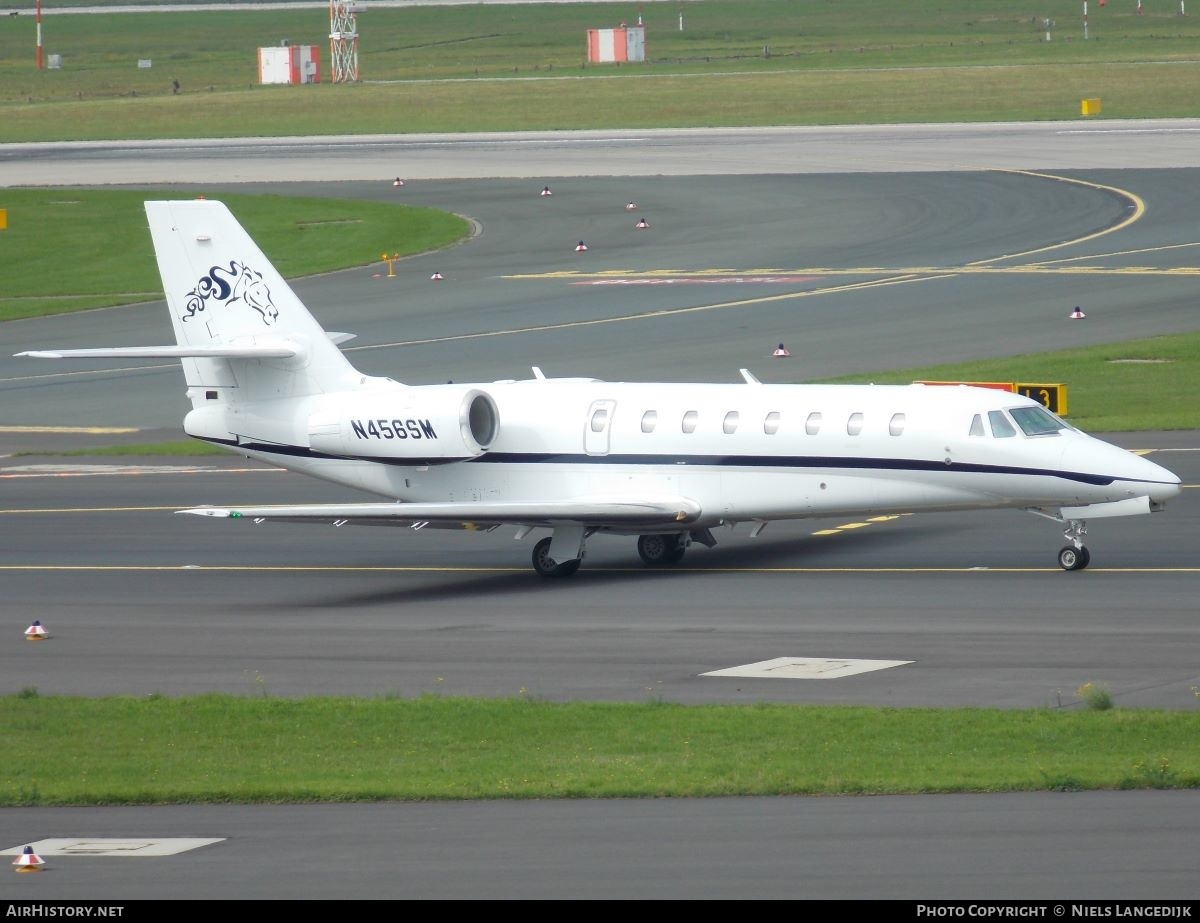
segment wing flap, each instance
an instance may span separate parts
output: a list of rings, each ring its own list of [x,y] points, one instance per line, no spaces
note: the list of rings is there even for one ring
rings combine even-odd
[[[699,504],[687,498],[671,497],[651,499],[623,499],[589,498],[550,502],[484,502],[321,504],[227,508],[203,507],[181,510],[177,513],[220,518],[239,518],[260,521],[285,521],[342,525],[350,524],[481,529],[505,524],[543,526],[567,522],[593,526],[632,526],[679,525],[694,522],[702,513]]]

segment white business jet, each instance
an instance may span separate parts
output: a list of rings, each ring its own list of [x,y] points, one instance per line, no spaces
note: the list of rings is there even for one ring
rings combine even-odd
[[[1085,568],[1091,556],[1083,543],[1086,519],[1155,512],[1182,489],[1177,475],[1141,457],[1086,435],[1025,396],[974,387],[762,384],[746,369],[739,384],[653,384],[545,377],[535,366],[531,380],[413,386],[354,370],[337,345],[349,336],[325,332],[222,202],[199,200],[144,203],[177,345],[40,351],[19,354],[47,358],[180,358],[192,407],[183,421],[187,434],[246,456],[384,497],[384,502],[187,509],[181,513],[261,522],[266,520],[484,530],[512,525],[521,539],[537,528],[551,531],[533,547],[533,568],[543,577],[572,575],[580,566],[588,537],[598,532],[638,536],[638,553],[649,566],[674,566],[690,544],[715,545],[714,529],[745,524],[753,538],[772,520],[909,512],[1018,508],[1067,524],[1058,564],[1067,571]]]

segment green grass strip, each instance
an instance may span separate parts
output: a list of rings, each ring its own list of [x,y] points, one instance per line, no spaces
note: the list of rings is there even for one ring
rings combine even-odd
[[[957,792],[1199,787],[1200,783],[1200,711],[925,709],[773,705],[691,706],[662,703],[553,703],[520,697],[494,700],[429,696],[412,699],[307,698],[298,700],[222,695],[99,699],[41,697],[31,690],[0,699],[0,751],[7,755],[0,780],[0,805],[30,805],[607,797],[673,797],[808,794]]]
[[[163,293],[142,203],[149,199],[195,198],[197,192],[40,188],[36,189],[0,189],[0,206],[8,210],[8,228],[0,233],[0,255],[5,270],[0,273],[0,321],[105,306],[162,299]],[[382,272],[381,253],[409,255],[440,248],[465,238],[470,230],[467,220],[442,211],[398,204],[269,195],[224,194],[220,196],[285,278],[377,263]]]
[[[1023,0],[867,0],[706,0],[637,5],[646,30],[646,62],[633,64],[588,64],[585,32],[630,18],[633,7],[579,3],[374,9],[359,19],[359,83],[330,84],[329,11],[320,8],[55,16],[45,22],[45,53],[60,56],[61,68],[36,70],[32,16],[8,17],[0,34],[0,141],[307,134],[920,121],[1078,118],[1081,98],[1102,97],[1105,118],[1194,116],[1200,19],[1179,15],[1175,3],[1147,3],[1140,16],[1131,2],[1093,8],[1085,42],[1079,8],[1032,8]],[[314,44],[321,53],[322,84],[303,86],[259,86],[257,47],[277,45],[284,36],[294,45]]]
[[[1104,432],[1200,428],[1200,333],[1188,333],[1075,349],[839,377],[833,382],[874,382],[878,384],[902,384],[920,380],[1066,384],[1069,421],[1088,432]]]

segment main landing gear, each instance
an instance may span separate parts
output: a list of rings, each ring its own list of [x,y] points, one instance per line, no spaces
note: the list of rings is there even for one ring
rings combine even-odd
[[[683,557],[690,540],[688,536],[679,534],[651,534],[639,536],[637,545],[639,555],[644,563],[651,566],[672,566],[679,563]]]
[[[583,557],[585,540],[594,530],[573,526],[555,527],[553,535],[537,541],[532,553],[532,562],[535,572],[542,577],[563,577],[572,575],[578,571]],[[639,537],[637,545],[639,555],[644,563],[652,567],[667,567],[680,563],[688,546],[695,542],[711,547],[717,543],[708,528],[681,533],[647,534]]]
[[[543,577],[561,577],[570,576],[577,572],[581,563],[581,558],[558,563],[550,554],[553,538],[547,537],[537,542],[532,553],[532,563],[537,574]]]
[[[1086,525],[1084,521],[1071,519],[1063,536],[1071,543],[1060,550],[1058,554],[1058,564],[1066,571],[1082,570],[1087,567],[1090,561],[1090,552],[1082,542],[1082,538],[1086,533]]]

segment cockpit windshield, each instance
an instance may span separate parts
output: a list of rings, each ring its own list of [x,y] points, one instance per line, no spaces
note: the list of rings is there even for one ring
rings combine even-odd
[[[1001,411],[989,411],[988,416],[994,438],[1004,438],[1016,436],[1016,430]]]
[[[1008,412],[1026,436],[1037,436],[1055,434],[1061,430],[1070,429],[1069,425],[1052,413],[1043,407],[1028,407],[1010,408]]]

